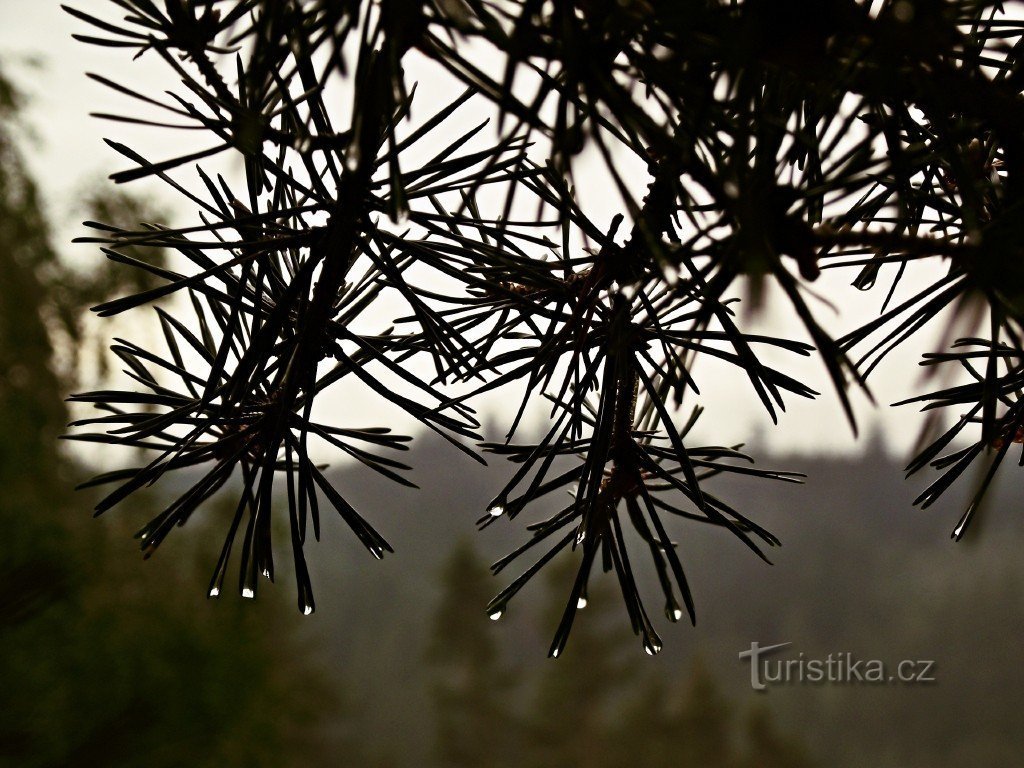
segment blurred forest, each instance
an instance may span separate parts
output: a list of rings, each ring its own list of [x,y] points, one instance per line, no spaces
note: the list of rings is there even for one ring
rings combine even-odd
[[[402,556],[363,570],[364,553],[338,527],[324,526],[330,544],[311,552],[314,580],[325,585],[316,615],[304,619],[293,610],[290,586],[263,591],[257,601],[203,599],[215,552],[188,548],[199,536],[178,537],[162,556],[142,564],[130,533],[160,495],[182,489],[157,487],[99,522],[89,519],[89,492],[71,490],[88,472],[58,439],[69,417],[61,400],[74,387],[81,311],[119,289],[103,269],[89,273],[60,259],[35,181],[27,176],[19,149],[18,94],[0,78],[0,507],[4,536],[0,569],[0,766],[548,766],[904,766],[1012,765],[1023,749],[1019,639],[1024,629],[1024,575],[1019,554],[1024,538],[1010,519],[1020,497],[1000,487],[984,512],[977,542],[952,546],[945,535],[950,505],[927,512],[908,511],[914,489],[901,484],[881,444],[868,443],[864,457],[777,457],[765,464],[813,472],[810,486],[759,489],[760,516],[785,542],[773,569],[755,561],[718,531],[693,531],[680,544],[692,569],[700,609],[697,629],[676,628],[676,643],[649,659],[625,627],[611,576],[598,580],[562,659],[542,658],[561,607],[556,589],[531,586],[528,598],[498,621],[489,621],[482,608],[499,586],[485,565],[517,540],[510,527],[497,525],[477,536],[472,527],[503,467],[462,474],[453,451],[438,440],[419,440],[415,494],[350,469],[333,469],[337,485],[373,509]],[[789,686],[751,692],[748,669],[736,656],[753,642],[789,642],[812,657],[845,650],[861,657],[935,659],[937,681],[929,686]],[[103,198],[107,220],[144,217],[146,207],[126,198]],[[733,479],[720,487],[723,497],[752,491]]]
[[[480,608],[519,571],[490,578],[485,567],[517,544],[516,525],[492,526],[479,535],[472,529],[503,466],[465,472],[441,438],[421,437],[413,477],[423,490],[401,491],[359,469],[339,471],[334,478],[361,510],[371,508],[400,556],[361,568],[366,552],[346,538],[343,522],[329,519],[322,544],[310,550],[314,578],[326,588],[302,632],[330,670],[330,678],[357,697],[361,733],[380,748],[381,765],[733,765],[916,768],[1017,764],[1024,744],[1019,637],[1024,633],[1024,579],[1019,492],[1007,481],[996,488],[975,541],[951,543],[943,525],[965,499],[953,496],[929,512],[909,511],[908,501],[918,489],[900,478],[895,457],[869,437],[860,456],[769,456],[764,464],[808,473],[805,486],[728,481],[712,487],[727,501],[745,497],[784,542],[770,567],[753,559],[729,536],[708,527],[689,531],[680,542],[699,608],[696,628],[674,627],[663,651],[652,659],[627,627],[613,572],[597,577],[564,655],[554,660],[543,657],[566,596],[553,587],[568,576],[560,560],[497,621],[489,621]],[[794,644],[780,658],[822,658],[838,652],[894,664],[903,659],[935,661],[933,684],[792,684],[751,691],[749,665],[737,656],[753,642]],[[326,720],[324,738],[345,731],[341,720]],[[655,573],[642,573],[654,588]]]
[[[159,574],[156,568],[140,568],[126,519],[92,522],[86,512],[89,497],[72,489],[86,474],[57,441],[69,418],[62,401],[74,383],[75,354],[81,339],[78,318],[83,309],[116,289],[119,276],[100,270],[90,273],[64,263],[57,252],[35,180],[28,176],[18,143],[20,95],[0,77],[0,367],[0,522],[4,532],[0,571],[0,764],[12,766],[267,766],[308,765],[314,727],[334,692],[318,682],[278,604],[256,613],[234,602],[214,607],[201,601],[206,575],[190,565],[192,552]],[[127,198],[109,198],[91,201],[92,207],[135,217],[144,210]]]

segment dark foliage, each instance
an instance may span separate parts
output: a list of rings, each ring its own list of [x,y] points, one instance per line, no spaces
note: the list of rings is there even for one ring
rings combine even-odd
[[[0,556],[0,712],[0,766],[26,768],[61,766],[281,766],[314,764],[317,728],[335,704],[283,617],[285,606],[269,604],[261,617],[230,605],[220,611],[198,610],[192,595],[206,576],[196,568],[196,547],[188,547],[164,573],[140,574],[125,540],[126,525],[119,519],[110,526],[88,525],[75,510],[83,498],[71,492],[72,478],[82,478],[82,469],[61,450],[57,438],[68,417],[61,398],[79,371],[60,351],[61,339],[79,339],[77,321],[87,303],[125,286],[122,270],[73,271],[53,246],[53,226],[23,155],[18,113],[22,100],[0,69],[0,374],[0,485],[0,522],[5,534]],[[129,197],[98,195],[95,207],[129,216],[145,208]],[[124,515],[144,514],[153,495],[144,493],[125,505]],[[280,710],[269,711],[265,702],[274,701]]]
[[[594,567],[615,572],[634,632],[652,655],[662,647],[633,572],[640,553],[654,563],[669,620],[696,616],[686,576],[665,521],[671,517],[725,528],[761,557],[776,537],[704,487],[705,478],[725,471],[793,482],[795,474],[757,469],[737,447],[694,446],[687,435],[701,409],[681,413],[695,357],[713,357],[733,365],[774,420],[789,396],[814,397],[810,387],[763,361],[765,349],[819,357],[854,426],[848,388],[861,387],[876,364],[948,307],[983,318],[980,338],[962,338],[924,363],[965,369],[968,382],[914,398],[928,409],[952,409],[956,422],[922,449],[907,471],[933,466],[943,474],[917,501],[928,506],[975,462],[987,462],[989,473],[953,535],[961,537],[992,476],[1024,431],[1021,334],[1024,281],[1017,221],[1024,198],[1024,105],[1021,94],[1022,22],[1005,15],[1002,3],[961,0],[633,0],[383,0],[379,2],[111,0],[102,18],[68,8],[92,29],[80,40],[163,59],[183,85],[177,92],[143,93],[102,75],[94,77],[146,110],[102,117],[196,131],[205,141],[197,151],[151,159],[111,140],[131,164],[114,181],[159,177],[198,207],[201,223],[186,228],[93,226],[108,258],[160,278],[158,286],[100,305],[101,316],[178,296],[157,310],[167,350],[116,342],[132,387],[74,396],[103,410],[75,438],[149,449],[153,461],[94,479],[115,485],[97,514],[171,472],[201,470],[186,491],[137,534],[147,555],[234,476],[243,480],[209,592],[218,595],[235,549],[242,595],[255,596],[260,574],[274,579],[272,505],[286,511],[300,610],[315,608],[302,549],[326,499],[375,558],[391,547],[311,459],[311,444],[323,442],[402,484],[405,465],[392,457],[408,440],[383,428],[320,423],[311,413],[318,394],[341,380],[355,380],[477,458],[464,441],[478,438],[471,398],[489,390],[518,384],[522,403],[503,443],[481,445],[519,465],[480,523],[516,516],[542,495],[569,490],[570,501],[549,519],[532,523],[528,542],[493,567],[496,572],[539,544],[542,554],[489,605],[494,614],[549,560],[571,549],[579,564],[550,652],[561,653]],[[881,316],[837,340],[823,329],[806,297],[824,269],[849,269],[859,289],[889,285]],[[754,309],[767,282],[782,289],[813,344],[751,333],[731,294],[746,285]],[[577,202],[574,163],[585,148],[600,157],[625,209],[609,223],[596,222]],[[423,119],[405,65],[427,60],[466,86],[464,92]],[[528,403],[544,396],[551,404],[551,426],[536,445],[511,442]],[[495,108],[497,133],[477,126],[453,135],[454,114],[472,101]],[[917,262],[941,262],[946,272],[897,303],[895,289]],[[205,166],[228,154],[244,160],[244,184],[236,188]],[[174,251],[180,268],[161,267],[125,248]],[[378,299],[387,293],[405,302],[405,318],[382,317]],[[638,168],[649,176],[642,198],[631,192]],[[197,183],[180,181],[197,161]]]

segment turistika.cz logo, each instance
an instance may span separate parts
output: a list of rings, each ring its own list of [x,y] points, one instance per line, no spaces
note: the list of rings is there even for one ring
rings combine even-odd
[[[750,649],[739,653],[739,660],[750,660],[750,687],[761,692],[771,685],[798,684],[865,684],[874,685],[897,684],[921,684],[934,682],[935,661],[931,660],[918,660],[904,659],[891,666],[879,659],[859,659],[849,652],[830,653],[826,658],[809,658],[801,651],[797,657],[783,658],[764,658],[769,655],[791,646],[791,642],[762,646],[757,642],[752,642]]]

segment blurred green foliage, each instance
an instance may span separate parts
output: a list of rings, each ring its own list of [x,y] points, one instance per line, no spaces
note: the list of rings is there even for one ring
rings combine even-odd
[[[463,540],[453,548],[441,567],[441,592],[434,615],[426,658],[433,678],[430,711],[435,729],[433,766],[561,766],[663,768],[808,768],[813,765],[800,741],[779,732],[766,708],[750,708],[745,714],[726,700],[699,656],[673,678],[650,670],[637,675],[628,632],[615,613],[618,606],[608,582],[601,579],[588,600],[563,656],[531,671],[516,667],[494,635],[494,627],[478,609],[486,597],[486,566],[471,544]],[[547,573],[547,604],[542,611],[542,624],[556,623],[564,607],[560,586],[571,573],[572,562],[562,561]]]
[[[122,288],[124,270],[83,273],[63,263],[51,242],[51,232],[36,183],[27,172],[12,126],[23,99],[0,74],[0,490],[0,525],[4,539],[0,558],[0,766],[265,766],[310,765],[316,750],[315,727],[332,702],[331,693],[315,679],[278,604],[265,604],[259,612],[235,602],[203,604],[205,577],[185,558],[165,566],[173,572],[154,573],[155,564],[143,569],[129,537],[81,514],[87,505],[70,491],[81,472],[57,440],[69,417],[61,401],[73,383],[74,364],[57,365],[54,338],[80,340],[79,318],[83,308]],[[92,199],[88,205],[111,219],[140,216],[146,207],[126,197]],[[136,507],[152,502],[143,498],[133,502]]]
[[[495,767],[521,765],[517,748],[522,734],[522,724],[514,713],[512,702],[516,675],[500,658],[500,650],[481,608],[490,599],[487,566],[480,559],[470,541],[464,539],[457,542],[441,571],[442,594],[433,615],[432,630],[425,658],[429,677],[436,732],[434,755],[437,764],[454,768],[486,765]]]

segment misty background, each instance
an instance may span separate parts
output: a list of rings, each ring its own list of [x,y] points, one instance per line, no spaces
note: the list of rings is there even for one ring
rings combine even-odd
[[[55,5],[6,0],[0,7],[2,71],[28,94],[23,108],[3,105],[0,178],[0,518],[5,542],[0,567],[0,766],[338,765],[404,766],[501,765],[906,766],[1013,765],[1024,747],[1020,638],[1024,632],[1021,499],[1007,472],[960,545],[948,539],[970,487],[923,512],[910,505],[928,476],[905,482],[901,472],[916,434],[905,418],[863,408],[868,433],[856,443],[829,400],[788,415],[778,431],[746,412],[710,407],[705,420],[722,419],[764,467],[807,473],[805,486],[716,478],[708,486],[782,539],[768,567],[726,532],[677,520],[672,527],[696,599],[698,625],[658,623],[665,650],[650,659],[631,632],[611,574],[597,578],[562,659],[545,658],[571,578],[562,559],[520,593],[500,621],[489,621],[483,606],[518,570],[491,577],[486,567],[526,539],[525,525],[547,509],[477,531],[474,522],[511,473],[499,458],[483,469],[432,436],[417,436],[409,462],[421,491],[410,491],[342,463],[331,468],[331,479],[392,544],[397,553],[377,563],[337,520],[325,516],[322,542],[308,545],[318,612],[301,617],[286,576],[245,602],[232,589],[215,602],[204,597],[230,510],[214,503],[145,563],[131,534],[185,486],[169,484],[92,521],[92,492],[71,490],[94,470],[89,454],[57,444],[69,416],[60,400],[86,376],[104,375],[93,356],[94,330],[74,320],[114,284],[87,265],[101,261],[92,248],[67,245],[87,207],[131,216],[138,205],[175,206],[153,193],[144,204],[107,196],[90,176],[110,172],[113,160],[97,139],[114,131],[84,117],[96,97],[81,72],[123,66],[115,57],[69,42],[72,23]],[[789,684],[751,691],[748,664],[737,657],[753,643],[793,643],[780,658],[845,653],[894,665],[902,659],[933,660],[935,682],[921,685]],[[493,412],[485,437],[502,438],[501,413]],[[657,593],[653,573],[645,573],[647,596]],[[43,52],[41,68],[26,62],[29,52]]]

